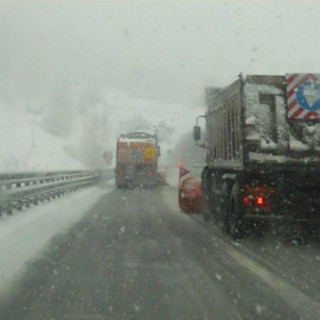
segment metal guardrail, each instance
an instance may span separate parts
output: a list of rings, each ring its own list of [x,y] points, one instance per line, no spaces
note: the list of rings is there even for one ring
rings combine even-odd
[[[37,205],[40,201],[49,200],[80,189],[86,187],[93,185],[102,181],[111,180],[114,176],[114,169],[109,169],[107,170],[77,171],[41,172],[7,173],[0,173],[0,217],[2,213],[12,214],[12,210],[22,210],[23,207],[29,207],[32,205]]]

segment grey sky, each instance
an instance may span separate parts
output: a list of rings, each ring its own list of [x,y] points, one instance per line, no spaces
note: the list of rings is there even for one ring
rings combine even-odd
[[[0,97],[7,101],[39,99],[51,94],[56,87],[77,85],[90,88],[95,87],[113,86],[137,96],[162,100],[199,103],[205,85],[224,85],[240,73],[266,73],[283,74],[287,72],[320,72],[319,20],[320,8],[320,1],[281,1],[277,0],[223,1],[93,1],[23,1],[1,0],[0,5]]]

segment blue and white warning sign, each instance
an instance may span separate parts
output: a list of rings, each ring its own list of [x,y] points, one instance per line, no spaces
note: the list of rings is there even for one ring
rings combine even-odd
[[[143,154],[143,150],[142,149],[138,147],[134,147],[131,151],[131,157],[134,162],[141,163],[143,162],[144,158]]]
[[[287,77],[287,111],[289,119],[313,119],[320,118],[320,74],[288,74]]]

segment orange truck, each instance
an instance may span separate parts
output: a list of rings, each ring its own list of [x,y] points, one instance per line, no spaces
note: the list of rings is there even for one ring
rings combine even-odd
[[[117,143],[115,177],[116,186],[119,188],[126,187],[132,187],[137,186],[150,187],[155,186],[158,182],[158,158],[160,154],[160,148],[158,144],[158,140],[157,135],[141,131],[135,131],[124,134],[121,134],[117,141]]]

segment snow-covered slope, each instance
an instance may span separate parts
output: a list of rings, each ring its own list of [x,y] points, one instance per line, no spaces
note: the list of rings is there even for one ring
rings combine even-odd
[[[108,88],[102,90],[95,99],[85,99],[79,94],[72,98],[63,98],[54,102],[44,103],[39,100],[25,106],[10,106],[0,105],[1,114],[0,127],[0,146],[2,155],[0,159],[0,172],[38,170],[81,169],[107,166],[102,157],[103,151],[115,152],[116,138],[121,132],[136,129],[145,129],[157,131],[162,151],[162,161],[167,161],[166,157],[179,141],[184,133],[191,130],[197,115],[204,112],[204,108],[173,104],[151,100],[145,100],[132,97],[114,88]],[[71,103],[67,106],[67,101]]]
[[[0,167],[0,172],[17,171],[38,171],[43,170],[74,169],[82,169],[86,167],[83,164],[72,157],[65,151],[65,141],[64,137],[53,135],[37,124],[37,119],[34,115],[24,111],[18,112],[10,112],[10,111],[1,116],[0,129],[0,146],[1,150]]]

